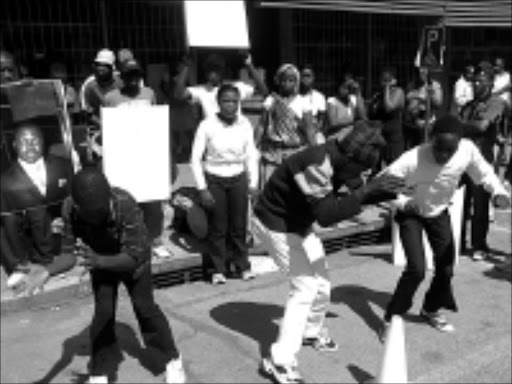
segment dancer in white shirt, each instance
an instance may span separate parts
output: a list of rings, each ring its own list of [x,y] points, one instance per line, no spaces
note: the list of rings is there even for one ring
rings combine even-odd
[[[209,231],[208,236],[210,256],[215,269],[212,279],[213,284],[224,284],[231,263],[245,281],[255,277],[250,268],[246,241],[248,202],[249,193],[256,194],[258,182],[258,153],[254,143],[254,135],[252,126],[248,119],[238,113],[240,93],[236,85],[224,84],[219,89],[217,96],[220,112],[202,121],[198,128],[193,144],[191,163],[193,173],[203,206],[207,209],[209,216]]]
[[[420,315],[431,325],[441,331],[450,332],[455,329],[438,310],[442,308],[457,311],[457,306],[451,284],[455,255],[455,249],[448,207],[458,186],[462,173],[467,173],[476,184],[482,184],[492,195],[494,205],[499,208],[505,208],[510,205],[510,196],[494,172],[493,167],[484,159],[479,150],[470,140],[462,138],[464,124],[456,117],[449,115],[439,119],[434,123],[431,141],[408,151],[388,167],[384,172],[405,178],[412,192],[408,195],[399,195],[397,202],[398,211],[396,217],[400,230],[400,237],[407,260],[407,264],[385,313],[384,319],[387,326],[393,315],[402,315],[410,309],[415,292],[425,276],[425,259],[422,238],[424,230],[434,252],[434,276],[425,297]]]

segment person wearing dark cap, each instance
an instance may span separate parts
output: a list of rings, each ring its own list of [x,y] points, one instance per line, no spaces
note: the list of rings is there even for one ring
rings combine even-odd
[[[297,368],[296,357],[303,343],[322,351],[332,351],[337,349],[337,344],[329,336],[324,324],[325,316],[330,299],[331,286],[328,275],[325,252],[321,240],[313,231],[314,221],[323,226],[328,226],[357,215],[363,204],[393,198],[403,185],[402,178],[386,175],[375,178],[364,185],[361,176],[362,172],[373,168],[377,161],[384,142],[379,129],[362,120],[356,123],[353,131],[340,140],[336,139],[320,145],[308,147],[288,157],[275,169],[257,200],[254,211],[253,227],[256,235],[268,250],[283,273],[287,274],[291,284],[291,289],[277,340],[271,347],[269,356],[262,359],[263,369],[279,383],[298,383],[303,382]]]
[[[81,169],[73,178],[71,188],[71,195],[64,203],[64,235],[63,248],[68,252],[75,252],[81,265],[85,266],[90,272],[95,305],[90,334],[92,351],[90,368],[91,372],[90,383],[107,383],[108,364],[116,345],[115,316],[118,286],[122,282],[127,289],[146,345],[159,351],[166,360],[166,383],[185,383],[185,376],[181,358],[175,343],[170,326],[159,306],[155,303],[152,288],[152,281],[150,257],[151,253],[147,230],[143,222],[142,213],[134,199],[129,193],[119,188],[111,187],[103,173],[92,167]]]
[[[505,102],[498,96],[492,94],[494,74],[494,69],[491,63],[483,61],[479,64],[475,78],[474,87],[474,100],[462,107],[461,116],[462,120],[468,123],[463,135],[471,140],[480,150],[483,156],[489,163],[494,164],[494,148],[497,138],[499,120],[505,110]],[[471,224],[470,235],[473,260],[478,261],[487,258],[489,250],[487,239],[489,228],[490,195],[483,187],[465,177],[466,191],[462,237],[462,249],[467,250],[465,242],[467,229],[467,221],[470,220]],[[472,211],[471,217],[469,219],[470,211]]]
[[[123,107],[150,106],[156,104],[155,92],[150,87],[142,86],[143,70],[139,63],[134,59],[128,59],[121,64],[120,69],[120,74],[123,84],[121,88],[113,90],[105,95],[104,107]],[[162,237],[164,220],[162,203],[160,201],[139,203],[144,215],[144,219],[149,231],[153,244],[153,250],[155,254],[163,256],[170,256],[171,252],[165,245],[165,241]]]
[[[510,196],[496,175],[491,164],[487,162],[473,142],[461,137],[469,127],[454,116],[447,115],[438,119],[433,125],[430,141],[406,152],[382,172],[405,178],[408,193],[400,194],[396,201],[397,214],[396,219],[400,229],[400,236],[406,259],[406,265],[385,312],[383,330],[387,327],[393,315],[403,315],[411,308],[414,295],[425,276],[425,260],[422,236],[424,230],[433,251],[434,275],[422,306],[421,315],[430,325],[443,332],[454,332],[454,326],[440,313],[440,309],[458,310],[451,283],[454,271],[455,251],[454,239],[448,207],[458,187],[462,175],[466,172],[475,184],[480,185],[493,196],[493,202],[497,208],[505,208],[510,205]]]

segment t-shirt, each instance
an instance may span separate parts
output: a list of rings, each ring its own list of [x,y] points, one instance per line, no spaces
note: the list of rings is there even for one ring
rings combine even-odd
[[[122,93],[120,89],[115,89],[105,95],[104,106],[109,107],[116,107],[121,105],[126,106],[148,106],[156,104],[156,100],[154,92],[151,88],[146,87],[142,87],[138,95],[134,97],[130,97]]]
[[[80,102],[82,110],[90,112],[97,116],[99,116],[100,107],[104,104],[104,98],[106,94],[113,90],[121,88],[122,84],[122,81],[118,75],[114,74],[113,81],[109,85],[105,86],[100,86],[94,77],[94,76],[89,77],[83,84],[80,90]]]
[[[320,92],[316,90],[312,90],[308,93],[301,96],[309,103],[311,111],[313,115],[313,116],[317,116],[319,112],[325,112],[326,110],[326,99],[324,95]]]
[[[327,102],[332,125],[338,125],[351,123],[355,120],[355,115],[356,103],[355,96],[351,96],[349,99],[349,104],[347,105],[343,103],[336,97],[328,97]]]
[[[190,93],[193,103],[197,103],[201,105],[204,119],[215,115],[219,110],[219,106],[217,100],[217,94],[219,87],[210,88],[204,85],[199,85],[195,86],[187,87],[187,89]],[[238,88],[240,93],[240,99],[243,100],[252,96],[254,92],[254,87],[241,81],[231,83]],[[240,112],[240,106],[239,108],[239,114]]]
[[[507,85],[510,85],[511,81],[510,77],[510,73],[505,71],[506,72],[504,72],[500,74],[496,74],[494,80],[493,92],[501,89]],[[499,96],[510,106],[511,100],[510,90],[507,92],[503,93]]]

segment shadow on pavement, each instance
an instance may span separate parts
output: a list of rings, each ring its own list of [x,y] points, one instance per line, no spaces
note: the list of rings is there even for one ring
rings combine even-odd
[[[348,371],[352,374],[357,383],[366,383],[375,378],[374,377],[374,376],[368,372],[353,364],[348,364],[347,367]]]
[[[268,356],[270,352],[270,347],[277,337],[279,328],[277,322],[283,315],[283,307],[270,304],[265,304],[254,302],[229,302],[213,308],[210,312],[211,317],[220,324],[234,331],[250,337],[259,343],[261,356]]]
[[[163,372],[163,365],[158,363],[149,356],[149,350],[145,348],[141,345],[137,336],[133,329],[129,325],[118,322],[116,324],[116,333],[118,344],[111,351],[110,360],[107,366],[107,371],[109,382],[115,382],[117,379],[117,374],[120,363],[124,360],[123,351],[132,357],[138,360],[140,364],[154,375],[157,375]],[[33,384],[38,384],[49,383],[70,365],[76,356],[82,357],[90,355],[89,326],[77,334],[67,339],[63,342],[61,356],[41,379],[34,381]],[[89,373],[72,372],[71,383],[85,383],[89,376]],[[87,368],[90,369],[89,362]]]
[[[344,303],[364,320],[368,327],[374,331],[378,335],[379,331],[382,326],[382,317],[375,313],[370,304],[371,303],[378,305],[384,310],[391,297],[391,293],[373,290],[363,286],[355,285],[343,285],[333,288],[330,299],[334,303]]]

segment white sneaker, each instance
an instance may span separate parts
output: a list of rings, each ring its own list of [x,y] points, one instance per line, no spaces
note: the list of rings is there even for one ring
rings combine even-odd
[[[12,288],[19,284],[26,276],[27,274],[23,272],[15,271],[8,277],[6,284],[8,288]]]
[[[475,261],[482,261],[488,258],[488,253],[482,250],[477,250],[472,253],[472,260]]]
[[[108,377],[106,376],[90,376],[87,382],[89,384],[108,384]]]
[[[279,365],[275,364],[271,358],[263,358],[261,367],[263,372],[272,377],[277,383],[282,384],[301,384],[305,383],[297,369],[297,367],[293,365]]]
[[[184,371],[183,364],[181,357],[177,357],[179,358],[172,360],[167,364],[166,369],[166,374],[165,379],[167,384],[184,384],[186,381],[186,376]]]

